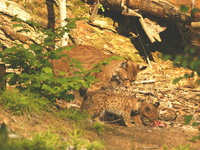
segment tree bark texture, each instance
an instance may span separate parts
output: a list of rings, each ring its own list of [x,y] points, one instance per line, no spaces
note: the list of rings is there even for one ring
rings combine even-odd
[[[141,12],[146,13],[159,17],[164,18],[170,20],[187,21],[192,19],[194,21],[199,21],[200,19],[200,0],[100,0],[100,3],[104,5],[103,6],[112,10],[121,11],[123,10],[122,4],[126,5],[129,9],[139,9]],[[93,3],[97,0],[87,0],[88,3]],[[183,9],[186,11],[181,11]]]
[[[122,15],[128,16],[139,17],[139,21],[149,40],[153,43],[156,41],[162,42],[160,37],[159,34],[165,30],[162,26],[166,27],[171,24],[175,24],[181,36],[182,42],[185,47],[188,44],[196,47],[200,47],[200,30],[199,26],[200,16],[200,0],[87,0],[87,3],[93,4],[91,8],[95,8],[94,5],[99,2],[105,8],[108,10],[112,10],[116,11],[121,12]],[[90,19],[94,20],[95,15],[93,14]],[[166,20],[165,24],[162,19]]]
[[[11,1],[4,0],[0,0],[0,44],[2,44],[2,45],[1,49],[8,48],[14,46],[13,41],[14,41],[19,44],[29,45],[32,43],[41,43],[42,39],[41,35],[40,33],[36,33],[35,29],[31,25],[26,22],[27,20],[36,22],[40,22],[41,21],[37,18],[32,17],[28,12],[19,5],[18,4]],[[14,21],[13,22],[13,18],[18,18],[24,21],[19,22],[15,21]],[[20,24],[23,26],[20,26],[13,28],[13,24]],[[27,29],[31,32],[26,32],[22,31],[23,29]]]

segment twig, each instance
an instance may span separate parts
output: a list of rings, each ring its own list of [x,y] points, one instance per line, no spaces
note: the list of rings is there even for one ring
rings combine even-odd
[[[139,17],[139,21],[143,29],[151,42],[152,43],[156,42],[155,41],[155,40],[151,33],[146,25],[146,23],[145,23],[143,18],[142,15],[141,15],[132,9],[130,9],[125,5],[123,5],[123,9],[124,9],[122,12],[123,15],[130,16]]]
[[[103,121],[105,122],[109,122],[107,123],[111,122],[110,123],[116,122],[122,120],[120,118],[115,120],[109,121]]]
[[[142,84],[155,83],[157,81],[155,80],[147,80],[138,82],[136,81],[132,83],[134,84]]]
[[[200,28],[200,22],[192,22],[191,24],[192,28]]]

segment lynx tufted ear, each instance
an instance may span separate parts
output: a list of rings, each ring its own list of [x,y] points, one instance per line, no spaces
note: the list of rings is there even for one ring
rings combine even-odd
[[[145,109],[147,113],[148,112],[150,111],[150,107],[146,107]]]
[[[157,102],[154,104],[153,103],[154,107],[158,108],[160,104],[161,103]]]
[[[120,67],[121,67],[126,70],[128,66],[127,62],[129,62],[127,61],[125,62],[123,62]]]
[[[140,70],[145,70],[147,67],[148,66],[139,65],[139,70],[142,71]]]

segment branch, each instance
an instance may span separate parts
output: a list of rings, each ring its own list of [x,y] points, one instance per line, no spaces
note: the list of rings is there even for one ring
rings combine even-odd
[[[191,24],[192,28],[200,28],[200,22],[192,22]]]
[[[157,32],[152,29],[152,28],[147,26],[147,24],[143,18],[143,16],[138,13],[133,9],[128,8],[126,5],[121,6],[123,7],[123,9],[122,14],[128,16],[139,17],[139,21],[144,31],[148,37],[152,44],[153,43],[157,40],[157,41],[161,42],[161,39],[159,35],[159,31]],[[147,20],[150,25],[151,22]]]

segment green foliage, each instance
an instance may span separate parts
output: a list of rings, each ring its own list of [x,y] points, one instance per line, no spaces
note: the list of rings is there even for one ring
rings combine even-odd
[[[173,81],[173,83],[177,83],[182,79],[186,78],[190,78],[194,76],[194,72],[196,72],[200,77],[200,55],[197,55],[197,51],[196,49],[187,47],[186,49],[185,47],[184,54],[180,55],[178,55],[174,57],[170,55],[164,55],[164,60],[168,60],[169,59],[173,60],[173,62],[175,66],[187,68],[192,70],[193,72],[190,74],[186,74],[182,77],[178,78]]]
[[[82,136],[82,132],[80,130],[76,129],[73,129],[75,130],[71,133],[70,134],[69,132],[70,140],[68,143],[69,146],[75,148],[73,149],[80,150],[82,148],[87,148],[87,150],[101,150],[105,149],[104,145],[101,142],[97,141],[91,142],[87,140],[81,138]]]
[[[26,91],[26,92],[19,93],[19,91],[15,89],[14,90],[4,91],[1,96],[0,99],[0,104],[2,104],[4,109],[9,111],[11,114],[15,115],[19,115],[35,113],[39,113],[47,109],[50,104],[48,100],[40,98],[36,98],[38,97],[36,95]]]
[[[95,122],[92,126],[91,128],[97,130],[97,131],[99,134],[105,129],[105,125],[101,123]]]
[[[100,62],[94,65],[93,64],[93,68],[94,69],[90,70],[91,71],[87,73],[96,72],[100,72],[101,70],[101,68],[106,67],[104,66],[109,65],[111,60],[120,60],[124,58],[117,56],[111,56],[111,57]]]
[[[189,7],[183,5],[180,7],[180,11],[183,11],[181,12],[187,13],[189,9]]]
[[[66,142],[64,142],[60,136],[56,134],[54,134],[50,132],[42,132],[40,133],[35,135],[32,140],[21,138],[23,139],[9,139],[7,145],[7,149],[12,150],[62,150],[66,148],[67,146]]]
[[[105,12],[105,9],[102,4],[99,4],[99,9],[103,12]]]
[[[187,115],[189,116],[185,116],[184,121],[186,126],[187,125],[188,125],[191,121],[193,117],[193,115]]]
[[[76,149],[81,149],[85,142],[85,141],[81,139],[82,133],[80,130],[76,129],[74,129],[74,131],[70,133],[69,132],[70,140],[68,144],[70,146],[72,146]]]
[[[179,145],[178,147],[174,148],[170,148],[166,145],[164,145],[164,150],[193,150],[190,146],[190,144],[185,144],[187,145]],[[193,119],[193,115],[188,115],[187,117],[186,115],[184,119],[185,125],[189,125],[190,124],[193,126],[199,126],[200,127],[200,123],[192,122],[191,124],[192,119]],[[191,137],[193,138],[189,141],[193,142],[197,142],[195,141],[200,140],[200,135],[198,136]],[[199,129],[200,132],[200,128]]]
[[[0,149],[2,150],[7,149],[8,134],[8,131],[6,126],[5,123],[1,123],[0,126]]]
[[[86,148],[89,150],[101,150],[105,149],[104,145],[100,142],[97,141],[91,142],[87,140],[82,138],[82,133],[80,130],[76,129],[73,130],[73,132],[69,133],[69,140],[68,142],[64,141],[61,135],[55,134],[49,131],[45,132],[41,132],[34,135],[32,139],[20,138],[12,139],[8,138],[8,133],[5,124],[2,124],[0,130],[0,149],[3,150],[63,150],[67,148],[68,147],[73,147],[77,150],[79,150],[82,148]]]
[[[85,148],[88,150],[104,150],[105,148],[105,147],[102,142],[97,141],[93,141],[95,142],[89,143],[88,146],[87,144]]]
[[[191,145],[187,144],[185,145],[179,145],[178,147],[174,148],[169,148],[168,146],[164,145],[164,150],[194,150],[189,146]]]
[[[194,72],[190,73],[192,74],[187,74],[187,73],[183,75],[185,76],[181,77],[180,77],[173,80],[173,84],[177,84],[180,80],[185,79],[186,79],[190,78],[194,76]]]
[[[59,118],[64,119],[70,119],[76,122],[76,123],[80,123],[87,118],[88,118],[88,116],[86,112],[81,112],[77,110],[71,109],[63,109],[56,113],[56,114]]]
[[[81,66],[77,61],[72,60],[71,64],[73,64],[72,66],[76,68],[81,69],[81,71],[77,73],[76,72],[77,76],[71,77],[65,77],[66,73],[61,72],[61,75],[55,77],[52,68],[51,60],[58,59],[62,57],[68,58],[67,54],[62,54],[62,49],[68,50],[73,47],[63,48],[59,48],[52,51],[51,52],[49,48],[55,44],[53,40],[59,39],[63,36],[65,32],[69,32],[69,28],[74,28],[75,26],[74,20],[68,23],[65,27],[59,27],[53,31],[50,29],[44,29],[34,22],[28,21],[26,22],[34,26],[38,33],[42,33],[44,41],[39,44],[34,43],[27,46],[20,44],[15,43],[14,42],[15,46],[6,49],[0,52],[0,57],[5,64],[10,64],[9,68],[12,68],[19,71],[19,73],[10,73],[5,77],[10,80],[7,82],[11,85],[15,85],[20,91],[29,90],[29,91],[37,94],[50,100],[61,99],[68,101],[72,101],[74,97],[67,93],[72,90],[76,90],[83,86],[88,87],[92,81],[95,81],[94,76],[88,75],[84,71]],[[23,22],[19,19],[14,19],[14,21]],[[16,24],[12,27],[17,27],[21,24]]]
[[[190,124],[190,122],[192,126],[194,126],[199,127],[199,131],[200,131],[200,123],[194,122],[191,123],[192,119],[193,119],[193,115],[188,115],[187,117],[186,115],[184,121],[186,125]],[[196,140],[200,140],[200,132],[199,132],[199,136],[196,136],[192,137],[191,141],[194,142],[196,142]]]

